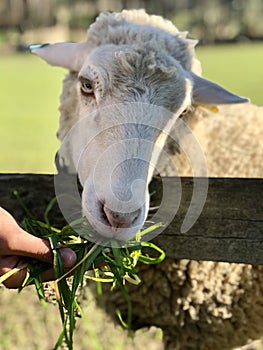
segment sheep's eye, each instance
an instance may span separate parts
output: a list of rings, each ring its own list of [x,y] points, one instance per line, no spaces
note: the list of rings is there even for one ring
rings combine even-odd
[[[87,80],[81,80],[81,91],[84,95],[88,95],[93,94],[93,88],[91,82]]]

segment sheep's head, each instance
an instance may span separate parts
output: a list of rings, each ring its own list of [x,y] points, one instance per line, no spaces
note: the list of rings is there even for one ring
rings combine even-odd
[[[147,215],[149,199],[148,186],[154,172],[158,172],[158,159],[166,140],[178,117],[194,104],[204,104],[237,103],[247,101],[202,78],[187,70],[173,57],[155,47],[138,45],[105,45],[89,50],[86,43],[61,43],[32,49],[33,51],[51,64],[65,67],[76,73],[77,77],[73,91],[76,107],[71,117],[75,125],[64,138],[65,149],[78,174],[83,190],[82,201],[83,213],[95,229],[105,236],[124,240],[134,235],[143,225]]]

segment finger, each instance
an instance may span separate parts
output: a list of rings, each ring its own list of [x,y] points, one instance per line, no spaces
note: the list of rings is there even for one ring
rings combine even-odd
[[[23,231],[19,239],[19,250],[15,247],[11,249],[12,254],[16,255],[25,256],[45,262],[51,264],[53,263],[53,253],[49,241],[34,236],[21,229]],[[75,264],[76,260],[76,255],[74,251],[69,248],[61,248],[60,251],[63,263],[66,268],[71,267]]]
[[[53,260],[53,253],[50,244],[48,240],[39,238],[32,235],[21,229],[21,233],[19,237],[19,242],[10,243],[10,253],[13,255],[27,256],[28,257],[52,264]]]
[[[27,269],[25,266],[25,268],[17,272],[13,275],[6,279],[3,283],[6,288],[11,289],[16,289],[20,287],[21,287],[27,276]],[[54,269],[50,268],[46,270],[41,274],[41,280],[44,282],[52,281],[55,280],[55,276]],[[4,271],[4,273],[8,273],[11,269],[6,268],[1,270],[0,271]],[[34,282],[33,281],[29,284],[33,284]],[[17,266],[18,267],[21,265]],[[66,269],[65,272],[67,271]]]
[[[3,256],[1,257],[0,258],[0,276],[2,276],[7,273],[13,270],[14,269],[24,265],[26,261],[25,259],[21,259],[21,257],[13,256]],[[25,268],[18,271],[5,280],[3,283],[6,287],[12,289],[17,288],[21,286],[26,277],[27,270],[26,267]]]
[[[41,239],[30,234],[24,230],[17,224],[15,220],[10,214],[0,207],[0,255],[14,255],[25,256],[29,257],[45,262],[52,264],[53,260],[53,253],[48,240]],[[67,266],[71,267],[75,264],[76,258],[76,254],[72,250],[67,248],[64,252],[64,247],[61,251],[63,263]]]
[[[21,266],[27,261],[29,261],[17,256],[0,256],[0,276],[1,276],[15,268],[19,268]],[[11,289],[18,288],[22,285],[26,277],[27,271],[26,267],[8,278],[3,283],[6,287]],[[72,268],[76,262],[76,256],[75,252],[68,248],[61,248],[60,251],[62,260],[65,270],[65,272]],[[43,272],[42,277],[43,281],[49,281],[55,279],[53,267]]]
[[[49,243],[45,240],[36,237],[23,230],[17,223],[13,217],[6,211],[0,207],[0,255],[18,255],[27,256],[39,259],[46,262],[52,263],[52,258],[53,258]]]
[[[63,264],[65,270],[64,273],[66,273],[73,268],[76,263],[77,259],[76,253],[70,249],[68,248],[60,248],[59,251],[60,252]],[[55,278],[54,271],[53,269],[49,269],[49,270],[44,271],[42,275],[43,281],[47,281],[54,280]]]
[[[62,261],[65,269],[69,269],[73,267],[76,263],[77,259],[76,253],[72,250],[69,248],[60,248],[59,251],[61,255]]]

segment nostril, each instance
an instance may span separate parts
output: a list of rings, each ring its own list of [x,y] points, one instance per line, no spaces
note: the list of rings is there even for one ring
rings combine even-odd
[[[141,211],[141,209],[139,209],[133,212],[128,213],[124,213],[118,212],[113,211],[104,205],[103,210],[106,216],[106,218],[110,226],[117,228],[126,228],[130,227],[139,216]]]

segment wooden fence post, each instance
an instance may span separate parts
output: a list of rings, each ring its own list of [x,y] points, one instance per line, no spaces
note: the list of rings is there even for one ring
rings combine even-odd
[[[206,202],[199,218],[187,233],[180,233],[181,225],[186,214],[192,196],[193,178],[181,178],[182,192],[182,197],[179,209],[174,218],[167,228],[153,240],[165,251],[168,257],[178,259],[187,258],[185,259],[220,261],[257,264],[263,264],[263,179],[209,178],[209,187]],[[55,196],[53,175],[23,174],[1,174],[0,179],[0,205],[10,211],[19,222],[24,216],[22,208],[13,194],[13,190],[17,190],[24,202],[37,218],[42,219],[45,208],[49,201]],[[66,224],[58,207],[55,207],[50,220],[55,225],[60,226]],[[151,184],[151,189],[156,192],[155,198],[160,198],[162,190],[162,179],[154,179]],[[194,180],[201,182],[207,180],[200,178]],[[167,178],[166,180],[173,182],[173,178]]]

